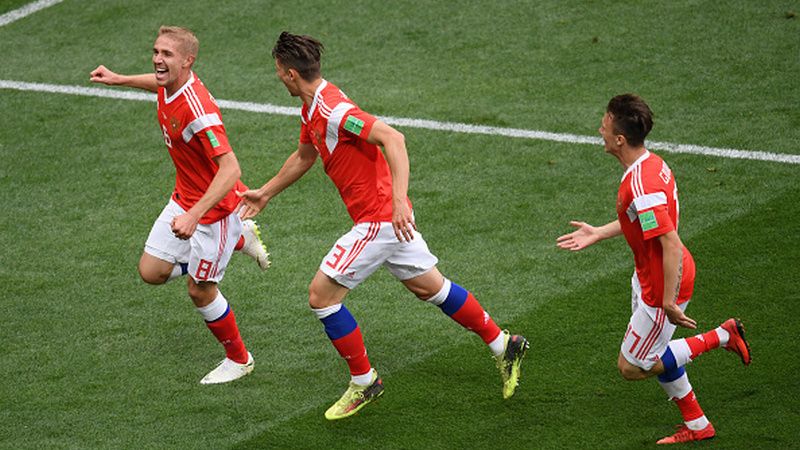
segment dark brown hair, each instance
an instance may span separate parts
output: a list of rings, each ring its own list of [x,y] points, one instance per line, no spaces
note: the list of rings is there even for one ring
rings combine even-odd
[[[614,97],[610,100],[607,107],[607,111],[611,116],[615,134],[619,134],[624,135],[629,145],[636,147],[643,145],[646,137],[652,128],[653,124],[653,113],[649,107],[642,98],[634,94],[622,94]]]
[[[283,66],[288,69],[295,69],[305,81],[312,81],[320,76],[320,64],[321,54],[324,48],[321,42],[307,35],[295,35],[285,31],[280,34],[280,35],[275,45],[272,50],[272,56]]]

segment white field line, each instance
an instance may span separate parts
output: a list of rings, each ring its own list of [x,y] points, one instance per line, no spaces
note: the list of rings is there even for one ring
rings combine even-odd
[[[602,141],[599,137],[585,136],[571,134],[511,128],[506,128],[418,119],[381,116],[380,119],[391,125],[432,130],[542,140],[567,143],[601,145]],[[785,154],[761,151],[751,151],[664,142],[648,141],[647,145],[649,149],[678,153],[701,155],[735,159],[742,159],[794,164],[800,164],[800,155]],[[20,82],[8,80],[0,80],[0,89],[54,93],[129,100],[148,101],[154,102],[156,98],[154,94],[136,91],[112,89],[101,87],[89,87]],[[226,109],[279,115],[296,116],[300,115],[300,108],[226,100],[218,100],[220,107]]]
[[[23,18],[36,12],[62,2],[64,0],[39,0],[25,5],[20,8],[8,12],[0,16],[0,27],[4,26],[8,24]]]

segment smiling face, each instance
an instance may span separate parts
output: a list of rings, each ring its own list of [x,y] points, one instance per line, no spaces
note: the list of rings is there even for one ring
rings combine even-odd
[[[165,88],[168,95],[172,94],[184,84],[188,81],[191,71],[191,67],[194,61],[194,56],[185,51],[180,41],[166,34],[158,37],[155,42],[153,48],[153,62],[157,84]]]

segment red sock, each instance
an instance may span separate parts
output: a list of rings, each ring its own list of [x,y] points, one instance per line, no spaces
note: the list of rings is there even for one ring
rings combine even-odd
[[[367,354],[360,329],[360,327],[356,327],[354,330],[345,336],[331,341],[335,348],[348,364],[351,375],[361,375],[370,371],[371,367]]]
[[[227,358],[244,365],[248,359],[248,354],[240,335],[233,311],[231,308],[226,316],[220,319],[206,324],[209,329],[225,349]]]
[[[691,351],[691,359],[693,360],[697,356],[705,352],[719,347],[720,343],[719,337],[715,330],[711,330],[711,331],[691,337],[685,339]]]
[[[689,422],[700,418],[704,416],[704,413],[699,404],[692,389],[685,397],[674,401],[679,409],[685,422]]]
[[[244,237],[242,236],[240,236],[234,248],[235,251],[238,251],[242,249],[245,243]]]
[[[458,311],[451,315],[451,318],[464,327],[478,334],[487,345],[494,340],[501,333],[500,329],[485,311],[471,292],[467,292],[467,297],[464,303]]]

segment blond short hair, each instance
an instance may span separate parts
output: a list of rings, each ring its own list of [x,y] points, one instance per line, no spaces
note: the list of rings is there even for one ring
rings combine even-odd
[[[157,36],[167,35],[178,42],[182,51],[188,55],[196,57],[199,50],[199,41],[192,31],[187,28],[175,26],[161,26]]]

